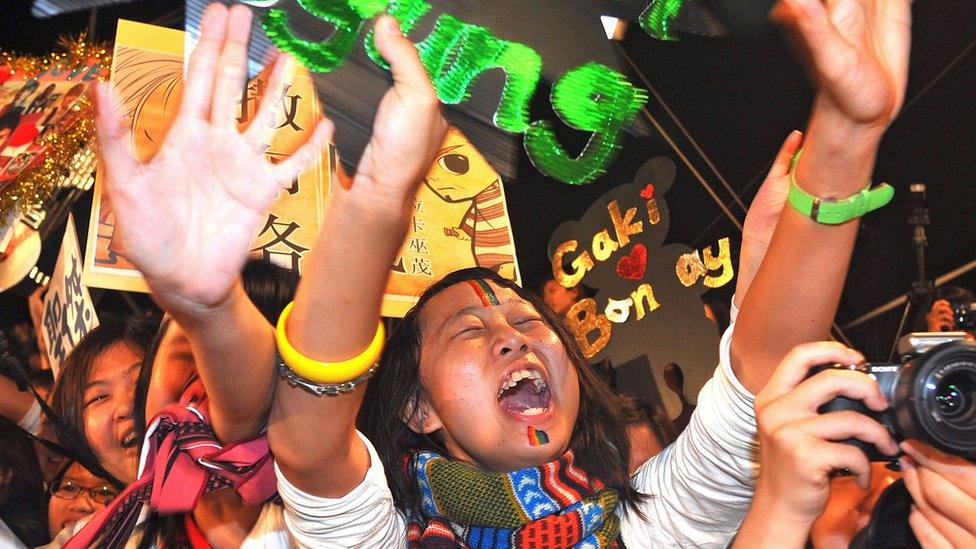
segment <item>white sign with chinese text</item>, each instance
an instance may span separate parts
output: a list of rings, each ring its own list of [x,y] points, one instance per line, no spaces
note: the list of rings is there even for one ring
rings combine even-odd
[[[44,311],[42,319],[42,331],[54,377],[58,376],[62,362],[84,336],[99,323],[87,288],[81,285],[82,261],[73,217],[69,213],[62,245],[51,281],[44,300]]]

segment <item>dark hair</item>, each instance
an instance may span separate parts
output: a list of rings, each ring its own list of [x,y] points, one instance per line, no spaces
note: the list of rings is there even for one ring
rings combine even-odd
[[[974,301],[974,294],[969,289],[954,285],[947,285],[938,288],[937,293],[939,298],[947,300],[951,302],[962,301]]]
[[[145,410],[152,373],[153,364],[160,345],[173,319],[169,317],[164,317],[159,324],[144,354],[134,396],[134,415],[137,434],[140,441],[144,439],[148,419],[145,414]]]
[[[282,310],[293,299],[298,283],[298,276],[291,271],[266,261],[257,259],[249,259],[245,265],[241,274],[244,289],[249,298],[262,314],[272,325],[276,324]]]
[[[43,484],[43,477],[32,441],[25,431],[5,418],[0,417],[0,473],[9,473],[9,481],[5,483],[0,482],[0,518],[24,544],[30,547],[41,545],[49,540],[47,524],[47,499]]]
[[[428,450],[449,455],[440,434],[424,435],[412,431],[404,420],[404,414],[411,413],[415,418],[418,412],[414,405],[425,392],[419,377],[419,361],[422,342],[421,318],[424,307],[432,298],[447,288],[465,280],[483,279],[514,292],[533,306],[560,339],[578,375],[580,388],[580,407],[570,445],[576,456],[577,463],[587,472],[618,491],[623,502],[632,503],[640,496],[631,488],[628,467],[630,445],[623,419],[622,407],[608,385],[591,369],[578,345],[559,319],[537,296],[488,269],[470,268],[451,273],[427,289],[394,330],[386,344],[377,372],[368,384],[359,416],[359,428],[374,445],[382,461],[395,504],[406,514],[416,513],[419,509],[420,495],[416,484],[402,465],[403,458],[413,451]]]
[[[644,423],[649,426],[661,448],[665,448],[671,444],[677,439],[678,433],[672,422],[668,419],[664,409],[653,404],[640,401],[628,395],[618,394],[624,414],[623,421],[627,426]]]
[[[62,363],[60,373],[51,396],[51,407],[67,429],[67,433],[58,433],[61,443],[71,456],[96,475],[105,479],[121,488],[124,484],[106,471],[101,465],[85,434],[84,419],[84,396],[85,388],[96,360],[113,345],[120,342],[126,344],[137,356],[144,357],[155,330],[155,323],[144,317],[115,318],[107,317],[100,319],[100,324],[84,337]]]

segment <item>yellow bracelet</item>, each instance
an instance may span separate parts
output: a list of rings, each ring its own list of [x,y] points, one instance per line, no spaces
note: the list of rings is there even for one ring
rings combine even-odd
[[[276,329],[276,341],[279,353],[284,363],[298,375],[312,382],[324,384],[338,384],[355,380],[371,369],[378,361],[384,345],[385,333],[382,321],[380,321],[375,335],[368,347],[355,357],[339,362],[327,362],[317,361],[305,356],[295,349],[287,339],[285,327],[293,306],[293,302],[287,305],[280,315]]]

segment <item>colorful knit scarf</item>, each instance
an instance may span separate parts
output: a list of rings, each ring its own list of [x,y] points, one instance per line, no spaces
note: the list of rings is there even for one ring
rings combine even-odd
[[[408,528],[409,548],[446,548],[498,549],[536,547],[572,547],[617,548],[620,523],[615,511],[619,500],[616,490],[609,489],[574,464],[574,457],[571,450],[557,460],[538,467],[531,467],[508,473],[487,473],[465,463],[450,460],[432,452],[417,453],[410,459],[409,467],[421,491],[421,517],[414,517]]]
[[[262,435],[223,447],[217,440],[209,422],[208,404],[202,383],[197,379],[187,386],[179,403],[169,405],[162,409],[149,426],[145,444],[149,445],[146,463],[139,479],[130,485],[65,545],[66,549],[87,548],[96,545],[100,548],[123,548],[137,524],[143,505],[148,504],[150,508],[161,513],[187,513],[193,510],[203,494],[226,488],[234,488],[248,505],[258,505],[270,499],[276,492],[272,461],[266,436]],[[191,540],[202,536],[194,536],[191,528]]]

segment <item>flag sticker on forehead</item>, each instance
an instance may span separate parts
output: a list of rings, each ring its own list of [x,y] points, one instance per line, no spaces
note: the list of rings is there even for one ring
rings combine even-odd
[[[481,300],[483,306],[487,307],[500,304],[500,303],[496,295],[488,283],[482,279],[468,280],[469,285],[473,288],[475,292]]]

